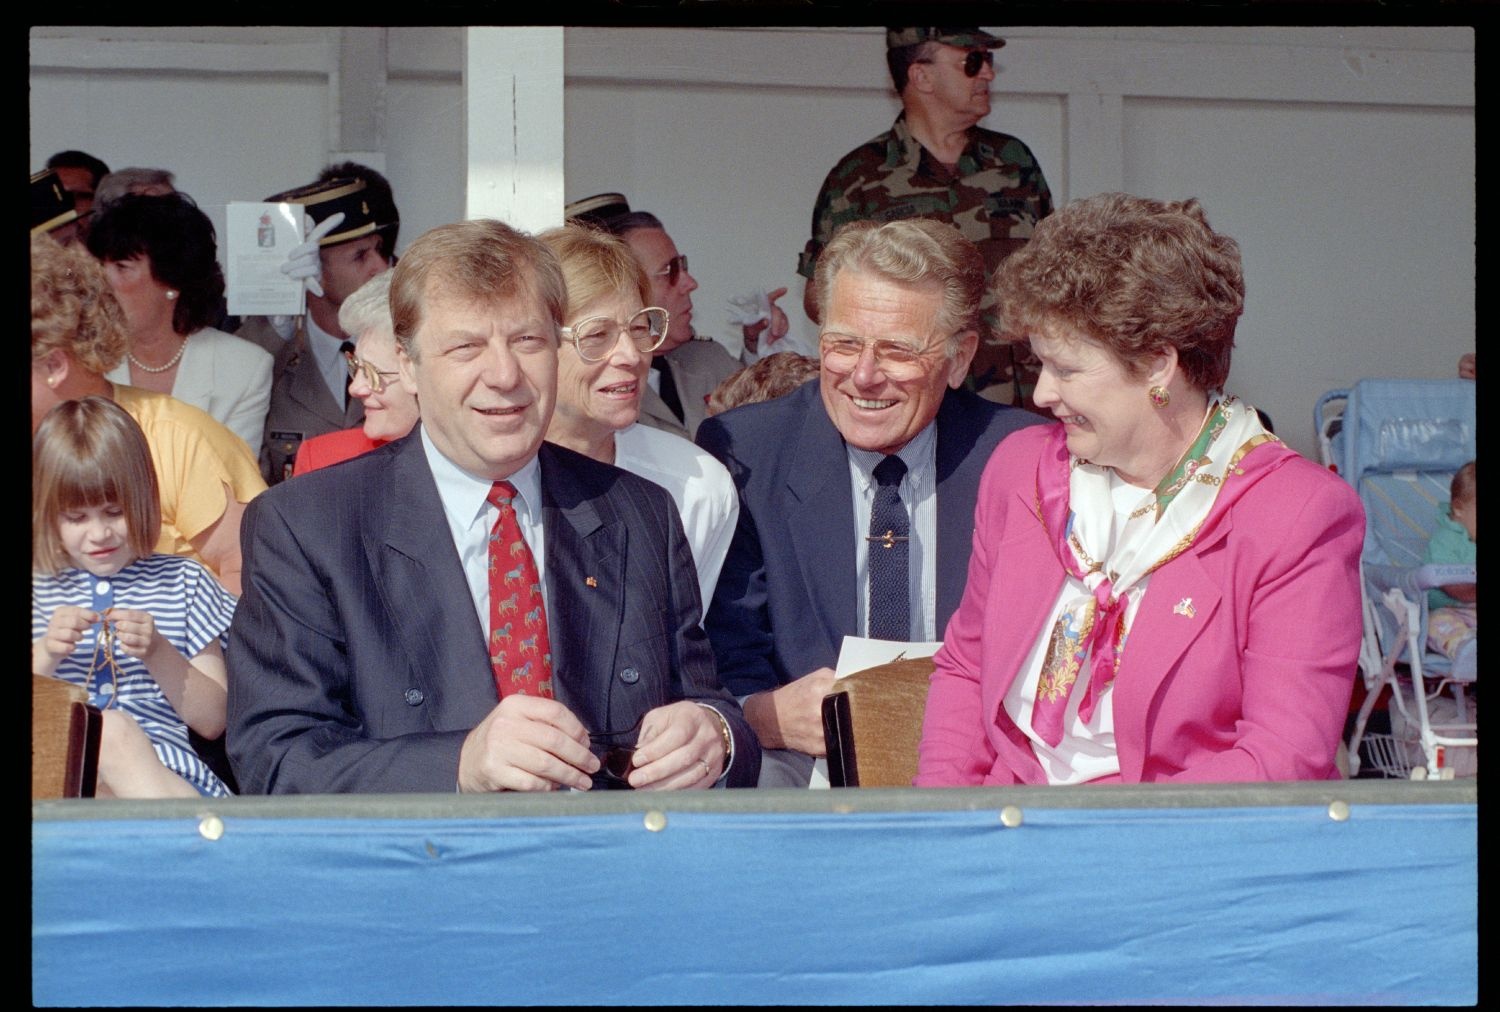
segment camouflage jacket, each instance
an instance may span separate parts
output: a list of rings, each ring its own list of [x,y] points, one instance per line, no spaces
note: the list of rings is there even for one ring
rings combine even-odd
[[[902,113],[889,130],[846,155],[828,174],[816,201],[812,219],[812,234],[799,259],[798,272],[811,280],[818,255],[840,226],[855,220],[885,221],[916,217],[929,217],[949,221],[980,248],[989,272],[1030,237],[1034,225],[1052,210],[1051,193],[1030,148],[1013,136],[975,127],[967,148],[952,171],[931,155],[912,135]],[[982,307],[984,322],[979,350],[971,367],[969,385],[979,391],[1002,384],[1008,392],[991,391],[992,398],[1016,404],[1016,391],[1035,385],[1035,369],[1017,360],[1031,358],[1027,349],[1004,344],[994,332],[995,310],[992,296],[987,294]]]

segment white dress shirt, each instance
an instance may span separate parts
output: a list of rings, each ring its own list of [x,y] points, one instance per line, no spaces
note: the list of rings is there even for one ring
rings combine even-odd
[[[422,446],[436,483],[444,513],[485,638],[489,640],[489,588],[488,549],[489,537],[500,511],[487,500],[494,482],[470,474],[447,459],[435,446],[425,428],[419,424]],[[534,456],[527,464],[507,479],[515,486],[518,495],[513,502],[520,531],[536,562],[542,588],[543,604],[551,626],[551,612],[546,580],[544,534],[541,518],[540,465]]]

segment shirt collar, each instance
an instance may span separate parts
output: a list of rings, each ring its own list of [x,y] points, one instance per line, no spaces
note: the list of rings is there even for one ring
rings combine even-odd
[[[459,528],[467,529],[483,516],[493,481],[473,475],[452,462],[434,444],[424,425],[419,424],[422,446],[437,487],[444,510]],[[515,487],[523,509],[531,516],[540,516],[540,464],[534,455],[525,465],[507,478]]]
[[[907,466],[907,481],[917,481],[935,458],[935,420],[930,422],[896,454]],[[873,482],[873,469],[887,455],[877,451],[860,449],[846,444],[849,457],[857,468],[866,487]]]

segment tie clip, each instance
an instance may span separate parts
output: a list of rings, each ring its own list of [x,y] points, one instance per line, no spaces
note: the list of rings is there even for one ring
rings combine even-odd
[[[866,541],[878,543],[883,549],[890,549],[894,547],[897,542],[905,542],[909,541],[909,536],[896,536],[892,530],[888,530],[884,535],[870,535],[866,536]]]

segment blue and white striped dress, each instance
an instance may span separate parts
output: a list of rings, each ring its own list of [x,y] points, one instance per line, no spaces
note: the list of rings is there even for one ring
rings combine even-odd
[[[131,563],[108,580],[115,608],[149,611],[160,634],[190,660],[216,639],[224,648],[236,600],[205,567],[193,560],[176,555],[154,554]],[[103,709],[113,704],[117,692],[119,708],[133,717],[150,739],[161,761],[206,796],[228,796],[228,788],[191,747],[187,728],[141,660],[115,648],[114,655],[121,673],[117,690],[103,660],[87,688],[93,704]],[[74,567],[56,576],[33,573],[32,641],[44,635],[53,612],[64,604],[93,609],[95,585],[101,578]],[[55,676],[84,687],[97,645],[97,626],[57,668]]]

